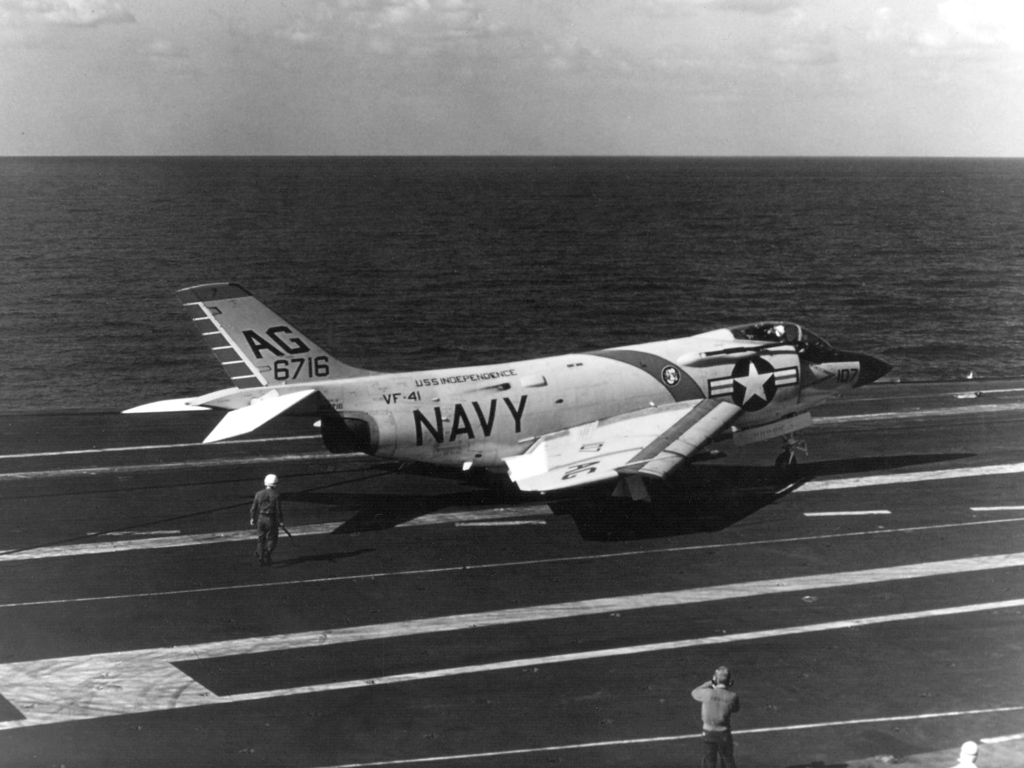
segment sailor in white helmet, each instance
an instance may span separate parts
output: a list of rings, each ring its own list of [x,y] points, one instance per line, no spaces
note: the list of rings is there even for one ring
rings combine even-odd
[[[278,477],[274,474],[268,474],[264,480],[265,488],[255,495],[250,511],[250,526],[257,526],[258,539],[256,555],[259,559],[261,566],[265,565],[269,566],[272,562],[272,553],[277,543],[279,526],[284,523],[279,493],[277,489]]]
[[[977,765],[977,758],[979,751],[979,745],[973,741],[967,741],[962,746],[960,752],[958,761],[953,768],[971,768]]]

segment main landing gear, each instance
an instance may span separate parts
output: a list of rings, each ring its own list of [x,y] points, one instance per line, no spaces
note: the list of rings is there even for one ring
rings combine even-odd
[[[806,441],[798,440],[794,434],[790,434],[783,438],[783,450],[777,458],[774,465],[779,468],[794,468],[797,464],[796,452],[800,452],[807,456],[808,450]]]

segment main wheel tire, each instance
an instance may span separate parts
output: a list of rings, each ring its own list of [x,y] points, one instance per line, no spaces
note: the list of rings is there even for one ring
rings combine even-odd
[[[779,455],[775,461],[775,467],[791,467],[797,465],[797,458],[794,451],[785,451]]]

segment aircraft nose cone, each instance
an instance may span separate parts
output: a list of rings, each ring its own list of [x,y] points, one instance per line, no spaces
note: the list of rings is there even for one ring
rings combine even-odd
[[[857,387],[874,382],[884,376],[892,370],[892,366],[885,362],[877,358],[864,354],[856,354],[855,357],[860,364],[860,375],[855,387]]]

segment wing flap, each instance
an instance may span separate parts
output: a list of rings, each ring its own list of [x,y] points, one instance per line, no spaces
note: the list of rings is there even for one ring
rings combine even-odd
[[[619,474],[640,474],[647,477],[664,478],[680,464],[698,451],[719,432],[726,427],[742,413],[742,408],[731,402],[705,400],[698,405],[643,449],[626,465],[619,470]]]
[[[617,478],[620,470],[641,454],[643,450],[687,417],[690,412],[702,405],[703,400],[689,400],[635,412],[542,436],[524,454],[506,459],[510,477],[523,491],[544,492],[562,490]],[[677,437],[672,433],[670,443]]]
[[[743,410],[733,403],[704,400],[691,400],[625,415],[540,437],[526,453],[506,459],[510,477],[522,491],[546,493],[621,478],[617,494],[639,499],[648,499],[643,478],[663,478],[684,462],[736,418]]]

